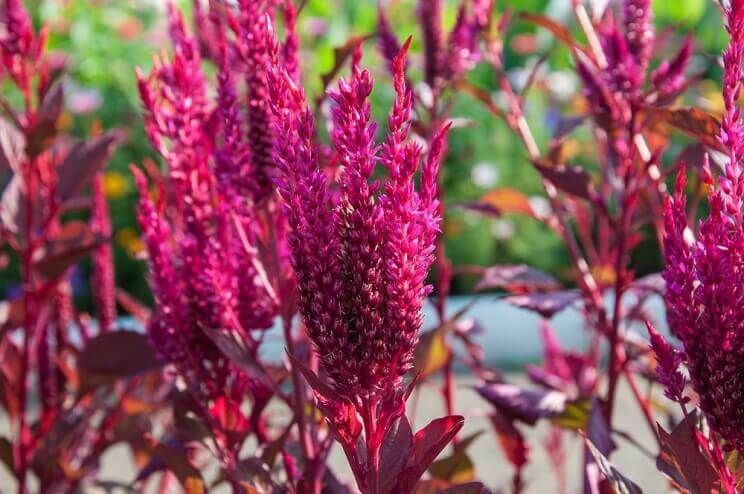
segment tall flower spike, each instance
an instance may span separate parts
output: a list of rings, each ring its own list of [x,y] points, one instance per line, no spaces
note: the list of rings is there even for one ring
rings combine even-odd
[[[442,0],[419,0],[417,12],[422,28],[422,34],[424,45],[424,67],[425,81],[430,87],[434,88],[437,83],[437,78],[441,76],[441,67],[444,49],[443,14],[443,5]]]
[[[391,73],[395,73],[394,62],[400,50],[400,45],[396,36],[392,30],[391,26],[382,6],[378,4],[378,25],[377,29],[378,45],[381,53],[386,62],[388,69]]]
[[[651,0],[625,0],[623,4],[623,21],[628,47],[638,66],[644,72],[650,60],[653,48],[654,38],[653,20],[651,4]]]
[[[730,35],[729,45],[724,54],[724,73],[723,96],[725,107],[719,140],[727,152],[729,160],[716,184],[706,162],[704,168],[704,179],[709,185],[710,215],[701,222],[697,239],[686,225],[683,170],[678,178],[675,199],[667,201],[665,243],[667,293],[665,297],[669,322],[673,332],[683,343],[692,385],[700,396],[700,405],[712,429],[727,441],[727,446],[744,453],[744,356],[741,351],[744,341],[744,224],[742,220],[742,155],[744,138],[740,110],[736,105],[740,91],[741,65],[744,54],[744,0],[732,0],[727,11],[727,29]]]
[[[252,0],[240,0],[238,4],[240,9],[240,24],[239,49],[245,65],[245,79],[248,96],[247,107],[247,133],[251,151],[253,172],[256,180],[256,189],[254,193],[254,202],[261,203],[268,199],[273,191],[273,183],[272,134],[273,128],[271,111],[269,106],[267,80],[267,68],[277,56],[278,49],[269,14],[265,7],[269,3]]]
[[[683,394],[686,381],[679,368],[682,363],[682,355],[667,342],[656,330],[650,322],[645,322],[650,336],[650,346],[655,356],[657,365],[656,370],[659,382],[664,388],[664,393],[666,397],[683,405],[688,400]]]
[[[107,331],[113,328],[116,322],[116,309],[114,263],[111,246],[109,242],[112,232],[107,201],[105,196],[103,175],[99,173],[93,181],[93,197],[91,226],[93,231],[106,240],[93,252],[93,281],[94,287],[93,294],[99,325],[102,331]]]
[[[330,179],[320,167],[313,140],[314,132],[312,116],[303,95],[283,69],[275,68],[270,78],[277,133],[287,137],[277,141],[276,154],[280,172],[279,189],[291,229],[289,238],[293,265],[297,276],[299,310],[319,358],[326,382],[294,360],[305,375],[339,442],[343,445],[361,491],[379,492],[380,448],[395,418],[403,420],[408,389],[403,384],[403,376],[411,368],[412,353],[420,330],[422,303],[429,290],[424,281],[433,259],[434,242],[439,224],[438,194],[436,183],[447,128],[437,133],[421,171],[421,191],[415,191],[414,175],[421,163],[421,146],[409,140],[412,96],[404,77],[406,44],[394,61],[396,99],[389,117],[389,133],[380,151],[374,140],[376,125],[370,119],[371,110],[368,98],[373,88],[370,74],[354,62],[350,80],[340,80],[337,91],[331,93],[333,125],[331,139],[342,168],[337,201],[331,200]],[[432,459],[463,424],[460,416],[441,419],[445,431]],[[381,184],[372,179],[378,161],[388,169],[388,179]],[[410,492],[409,479],[401,479],[393,491]],[[414,483],[429,465],[425,460],[415,466]],[[366,449],[362,451],[355,446],[363,431]]]

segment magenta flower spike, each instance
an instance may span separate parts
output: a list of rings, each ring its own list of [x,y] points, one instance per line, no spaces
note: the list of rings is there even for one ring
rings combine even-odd
[[[113,254],[111,245],[108,241],[112,233],[108,204],[105,196],[103,175],[99,174],[94,180],[92,189],[93,195],[91,226],[94,231],[106,240],[93,252],[93,294],[100,331],[108,331],[115,327],[116,319],[116,292]]]
[[[150,77],[139,74],[139,89],[145,112],[147,130],[153,146],[161,153],[167,164],[167,183],[174,207],[166,208],[164,202],[156,207],[150,200],[144,175],[137,173],[140,196],[139,220],[144,234],[156,300],[156,313],[148,329],[152,343],[163,359],[173,364],[186,379],[198,398],[217,403],[233,385],[242,388],[244,376],[216,346],[210,334],[216,331],[228,332],[241,339],[249,351],[255,351],[257,344],[250,331],[270,328],[277,310],[276,304],[259,272],[254,243],[256,224],[253,198],[261,179],[251,161],[255,153],[244,130],[235,83],[228,66],[224,32],[221,39],[217,89],[217,109],[212,107],[207,96],[207,85],[196,40],[186,29],[181,13],[171,6],[169,10],[169,30],[174,49],[172,61],[159,59]]]
[[[742,398],[744,386],[744,357],[741,350],[744,339],[744,228],[741,209],[744,190],[742,167],[744,132],[740,110],[736,105],[740,93],[741,65],[744,54],[744,1],[733,0],[726,12],[730,43],[723,56],[724,68],[723,99],[726,106],[718,139],[729,157],[721,176],[715,181],[706,160],[703,177],[709,187],[710,215],[700,223],[698,236],[687,226],[684,171],[680,172],[674,197],[667,201],[665,216],[665,246],[668,319],[673,332],[683,343],[692,385],[700,396],[700,406],[714,431],[726,440],[728,446],[744,452],[744,409]]]
[[[337,90],[330,93],[333,102],[331,140],[342,168],[337,199],[330,192],[333,185],[320,166],[314,142],[314,121],[301,90],[282,69],[276,67],[270,80],[277,122],[276,134],[288,137],[277,141],[276,154],[280,172],[280,193],[291,230],[289,240],[293,265],[297,274],[299,311],[320,359],[320,377],[303,367],[303,371],[347,456],[361,491],[377,493],[398,485],[396,492],[407,492],[462,424],[460,416],[441,419],[413,436],[403,414],[409,388],[403,382],[405,374],[411,369],[413,352],[420,328],[422,303],[430,289],[424,282],[433,258],[434,241],[439,228],[437,177],[447,131],[446,127],[437,133],[425,159],[420,145],[409,139],[412,94],[405,82],[405,54],[411,41],[406,43],[394,61],[396,100],[389,117],[387,138],[381,146],[374,141],[376,129],[368,99],[373,86],[370,74],[354,63],[350,79],[340,81]],[[407,428],[412,451],[424,444],[419,442],[436,435],[434,456],[390,472],[381,471],[381,445],[390,438],[392,424]],[[378,164],[385,166],[389,177],[381,182],[372,178]],[[414,187],[414,173],[421,168],[420,189]],[[359,450],[357,441],[364,437],[365,451]],[[290,108],[303,108],[298,114]]]

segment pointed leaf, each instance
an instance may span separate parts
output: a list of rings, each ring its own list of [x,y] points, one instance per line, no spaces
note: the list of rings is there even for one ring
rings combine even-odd
[[[518,470],[525,466],[529,459],[530,447],[524,436],[511,420],[506,419],[501,413],[496,412],[489,417],[493,426],[503,452],[510,464]]]
[[[602,453],[587,439],[585,439],[585,444],[602,476],[611,484],[613,491],[617,494],[642,494],[642,491],[638,485],[626,477],[616,469]]]
[[[69,152],[58,170],[57,195],[61,201],[65,201],[81,191],[107,163],[111,157],[116,146],[124,140],[124,134],[117,131],[111,131],[87,141],[76,143]]]
[[[108,241],[105,237],[94,231],[85,223],[81,221],[71,221],[63,225],[58,233],[48,241],[44,247],[38,251],[35,266],[36,270],[48,279],[55,279],[61,276],[71,267],[85,258],[97,247]]]
[[[413,444],[413,433],[409,421],[405,415],[401,415],[391,426],[386,435],[381,446],[380,455],[380,482],[383,492],[390,492],[398,474],[406,464],[409,458],[411,448]]]
[[[434,420],[415,434],[411,454],[406,467],[398,477],[396,484],[397,489],[403,492],[409,492],[427,469],[440,453],[463,426],[465,419],[461,416],[450,416]]]
[[[697,139],[705,145],[717,150],[722,150],[718,137],[720,129],[720,123],[714,116],[698,108],[679,108],[677,109],[666,109],[654,110],[653,114],[670,125],[680,130]]]
[[[661,426],[657,424],[659,439],[661,443],[661,452],[657,460],[657,468],[682,486],[690,490],[691,494],[700,494],[714,492],[718,479],[718,475],[707,457],[700,451],[700,447],[695,437],[696,423],[697,418],[695,414],[689,414],[674,430],[670,435]]]
[[[551,166],[535,162],[534,165],[538,172],[546,179],[552,183],[555,187],[564,192],[575,197],[585,199],[591,199],[594,195],[591,184],[591,178],[584,168],[577,166],[564,166],[566,165]]]

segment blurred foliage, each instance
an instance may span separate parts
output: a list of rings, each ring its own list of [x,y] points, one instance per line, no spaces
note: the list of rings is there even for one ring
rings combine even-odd
[[[169,47],[165,31],[164,0],[41,0],[31,6],[37,22],[46,22],[51,28],[50,48],[68,55],[72,69],[67,85],[68,111],[76,114],[74,132],[84,136],[93,127],[126,129],[129,142],[118,151],[105,179],[113,216],[117,283],[142,300],[149,298],[144,266],[137,256],[141,246],[134,216],[135,192],[127,165],[155,158],[142,128],[134,74],[135,67],[150,68],[153,54]],[[535,207],[541,205],[542,191],[537,174],[528,163],[522,147],[507,127],[467,95],[456,95],[452,116],[463,118],[451,133],[443,183],[449,208],[445,226],[448,253],[455,264],[528,263],[562,277],[567,274],[567,258],[561,242],[543,226],[524,216],[510,215],[494,220],[459,210],[456,204],[478,198],[495,187],[509,187],[523,192]],[[555,41],[550,33],[525,22],[513,21],[505,43],[505,62],[516,87],[521,87],[540,58],[546,57],[535,84],[526,95],[529,121],[543,150],[560,115],[579,114],[581,106],[580,90],[567,49]],[[333,49],[353,36],[374,33],[377,21],[376,1],[308,0],[300,17],[299,30],[303,41],[302,61],[308,92],[316,95],[321,86],[319,76],[330,69],[334,61]],[[693,30],[697,41],[695,70],[703,71],[703,80],[694,91],[697,103],[714,111],[720,106],[716,81],[720,73],[714,59],[727,40],[714,4],[705,0],[654,0],[655,17],[660,30],[668,28],[668,51],[672,51],[680,38]],[[389,0],[383,3],[399,38],[413,34],[412,79],[420,81],[420,38],[413,0]],[[574,28],[578,39],[568,0],[497,0],[495,8],[540,12]],[[654,237],[649,239],[634,259],[640,273],[660,270],[660,259]],[[570,158],[585,166],[591,166],[592,151],[587,132],[576,132]],[[383,122],[393,96],[388,84],[378,84],[372,98],[377,120]],[[373,40],[368,42],[364,61],[378,80],[389,80]],[[481,65],[470,74],[471,82],[489,91],[495,91],[495,79],[489,68]],[[455,2],[450,0],[446,23],[454,23]],[[89,287],[80,282],[77,294],[84,300]],[[455,291],[468,289],[467,280],[456,280]],[[181,2],[188,11],[189,2]]]

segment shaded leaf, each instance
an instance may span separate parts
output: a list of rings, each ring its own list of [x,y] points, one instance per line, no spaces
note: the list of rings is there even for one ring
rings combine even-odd
[[[663,109],[655,110],[651,113],[660,118],[670,125],[697,139],[707,146],[719,150],[723,150],[717,136],[720,130],[720,123],[714,116],[698,108],[679,108],[677,109]]]
[[[150,462],[141,470],[138,476],[138,480],[145,479],[151,474],[164,468],[171,472],[178,480],[186,494],[206,494],[206,486],[199,469],[192,464],[188,457],[186,449],[174,442],[168,444],[159,442],[150,436],[146,436],[134,443],[140,448],[145,451],[152,457]]]
[[[640,487],[617,470],[609,461],[589,440],[585,438],[585,445],[595,461],[600,473],[611,485],[615,493],[620,494],[642,494]]]
[[[29,156],[34,157],[38,155],[49,145],[49,141],[57,134],[57,122],[61,112],[64,98],[62,82],[56,81],[44,94],[33,120],[33,127],[29,128],[28,141],[26,150]]]
[[[601,408],[599,401],[596,398],[591,400],[590,409],[586,429],[586,435],[588,439],[603,455],[608,456],[616,449],[616,445],[611,436],[611,432]]]
[[[566,408],[567,398],[565,394],[558,391],[545,390],[536,388],[530,389],[507,383],[493,383],[475,386],[476,391],[485,399],[491,403],[508,418],[519,420],[533,426],[541,418],[552,418],[561,414]]]
[[[562,191],[575,197],[586,199],[591,199],[593,195],[591,184],[591,178],[584,168],[577,166],[569,166],[563,165],[553,166],[549,166],[539,163],[534,163],[534,166],[540,174],[557,188]]]
[[[271,383],[267,383],[267,380],[254,355],[246,346],[244,341],[234,332],[228,330],[202,327],[202,331],[211,339],[220,350],[230,361],[266,386],[271,388]]]
[[[11,441],[6,437],[0,437],[0,460],[7,468],[11,472],[15,472],[14,464],[13,447]]]
[[[89,255],[95,248],[109,240],[105,237],[94,231],[85,223],[81,221],[71,221],[62,225],[57,234],[46,242],[43,248],[38,251],[35,261],[35,269],[47,279],[55,279],[63,275],[66,271]]]
[[[661,445],[661,451],[657,461],[657,468],[693,494],[700,494],[714,492],[718,481],[718,475],[708,459],[701,451],[695,436],[697,416],[692,412],[678,425],[670,435],[657,423],[658,435]]]
[[[65,201],[78,193],[91,182],[92,178],[105,166],[111,157],[116,146],[124,140],[124,134],[118,131],[112,131],[86,141],[77,142],[68,153],[58,170],[57,196],[61,201]]]
[[[456,206],[461,209],[476,212],[485,215],[485,216],[498,217],[502,215],[502,212],[496,207],[490,204],[482,202],[466,202],[464,203],[458,203]]]
[[[259,458],[254,457],[241,460],[230,474],[231,478],[236,481],[247,493],[264,494],[271,494],[283,492],[278,485],[272,478],[270,468]]]
[[[405,414],[397,418],[388,431],[382,443],[380,451],[380,482],[383,492],[389,492],[393,487],[398,474],[406,464],[409,458],[410,450],[413,444],[413,433],[410,424]]]
[[[499,265],[486,268],[481,278],[475,287],[476,290],[483,290],[497,288],[505,289],[511,291],[521,292],[535,290],[548,291],[560,288],[558,282],[551,276],[541,271],[523,264],[518,265]]]
[[[98,385],[111,383],[118,379],[131,377],[158,369],[162,366],[145,335],[137,332],[120,330],[100,334],[90,340],[77,358],[77,366],[81,376],[81,390],[85,392]]]
[[[559,291],[561,292],[542,293],[538,293],[523,295],[517,295],[505,297],[504,300],[517,307],[535,312],[548,319],[552,317],[557,313],[562,311],[581,298],[581,295],[575,291]]]

